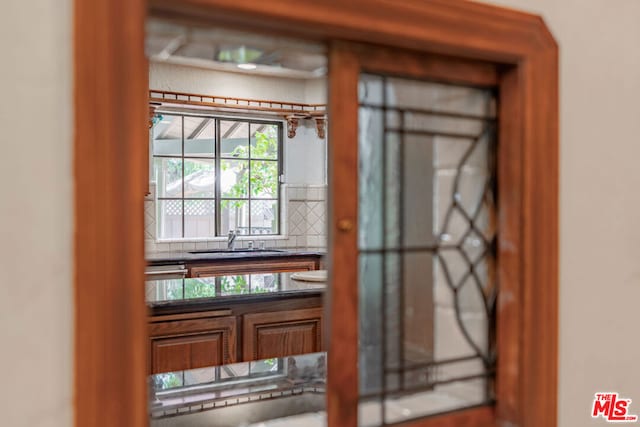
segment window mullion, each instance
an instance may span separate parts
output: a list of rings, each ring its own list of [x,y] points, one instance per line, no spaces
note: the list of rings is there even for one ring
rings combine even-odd
[[[276,193],[277,201],[276,203],[277,207],[277,225],[276,234],[281,234],[283,217],[282,214],[282,205],[281,182],[281,177],[283,176],[284,166],[284,145],[284,136],[283,125],[281,121],[278,125],[278,135],[277,158],[278,165],[277,168],[277,189]]]
[[[248,235],[252,235],[251,220],[252,205],[251,196],[251,131],[252,129],[251,122],[247,122],[248,136],[247,134],[248,142],[248,157],[247,161],[248,171],[247,169],[248,177],[248,195],[247,193],[248,201]]]
[[[182,159],[181,163],[182,167],[182,177],[181,181],[182,191],[182,213],[181,217],[182,221],[182,238],[185,238],[185,203],[184,199],[185,195],[185,157],[184,159],[185,151],[185,138],[184,127],[185,123],[184,118],[184,114],[181,117],[181,153]]]
[[[214,236],[219,236],[221,233],[221,161],[221,137],[220,118],[215,118],[215,139],[214,143],[215,181],[215,227]]]

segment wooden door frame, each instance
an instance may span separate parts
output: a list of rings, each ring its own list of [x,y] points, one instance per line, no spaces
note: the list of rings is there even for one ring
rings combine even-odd
[[[410,425],[486,425],[496,419],[521,427],[555,426],[557,418],[558,254],[558,46],[540,17],[507,9],[461,0],[408,0],[400,3],[381,0],[331,0],[304,2],[290,0],[150,0],[153,14],[192,17],[213,23],[234,24],[250,29],[283,32],[319,40],[345,40],[406,49],[423,54],[441,54],[502,64],[500,114],[500,142],[508,146],[500,152],[499,176],[501,184],[500,205],[499,279],[501,284],[498,337],[499,355],[497,401],[494,414],[482,408],[450,416],[417,421]],[[75,201],[75,425],[81,426],[147,425],[144,279],[143,198],[146,191],[147,119],[147,69],[143,46],[146,0],[74,1],[75,142],[74,147]],[[333,321],[328,331],[333,345],[341,350],[329,352],[328,425],[355,427],[357,379],[357,274],[354,270],[354,232],[337,232],[356,220],[357,199],[331,206],[329,226],[333,241],[332,288],[329,304]],[[353,157],[357,138],[353,125],[339,122],[340,113],[351,118],[355,107],[345,105],[330,98],[332,161]],[[353,82],[330,79],[331,92],[353,91]],[[332,162],[333,176],[354,178],[346,163]],[[356,65],[332,49],[332,61],[347,67]],[[355,195],[353,187],[341,190]]]

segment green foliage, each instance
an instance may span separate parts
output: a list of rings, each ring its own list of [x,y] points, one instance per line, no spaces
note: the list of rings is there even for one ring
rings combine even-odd
[[[236,294],[259,293],[264,293],[269,291],[263,288],[259,288],[254,286],[252,287],[246,276],[239,275],[237,276],[224,276],[220,277],[221,289],[223,294]]]
[[[215,286],[213,278],[209,279],[185,279],[185,287],[184,298],[187,299],[195,298],[212,297],[216,296],[215,290]]]
[[[245,276],[224,276],[220,278],[221,284],[221,289],[223,294],[243,294],[249,292],[249,285]]]
[[[232,164],[227,162],[222,165],[222,171],[232,169],[236,176],[236,182],[226,193],[225,197],[238,198],[248,198],[247,192],[250,180],[251,184],[251,197],[276,198],[278,185],[278,166],[276,161],[264,161],[250,160],[251,177],[248,170],[249,161],[239,161]],[[255,132],[255,143],[252,139],[251,150],[251,158],[277,159],[278,147],[277,128],[273,126],[267,126],[264,132]],[[248,157],[250,151],[246,145],[239,145],[230,154],[239,159]],[[229,207],[241,208],[244,202],[235,200],[223,200],[222,205],[223,209]]]
[[[182,286],[172,286],[167,289],[167,299],[173,300],[178,299],[187,299],[209,297],[215,297],[215,287],[213,279],[208,279],[186,278],[184,281],[184,295]]]
[[[155,375],[156,389],[160,390],[164,390],[179,387],[183,385],[182,381],[182,377],[177,373],[164,373]]]

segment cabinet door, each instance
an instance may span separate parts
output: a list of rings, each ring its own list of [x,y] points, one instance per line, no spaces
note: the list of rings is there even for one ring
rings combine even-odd
[[[236,362],[236,317],[229,317],[200,319],[177,321],[159,322],[150,324],[150,367],[152,373],[168,372],[212,366]]]
[[[249,314],[244,316],[243,357],[245,361],[317,352],[322,351],[322,308],[313,308],[278,312]]]

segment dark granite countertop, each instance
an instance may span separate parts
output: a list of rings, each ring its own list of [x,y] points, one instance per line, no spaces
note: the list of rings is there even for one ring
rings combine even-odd
[[[291,249],[269,249],[263,250],[259,249],[253,250],[239,249],[235,251],[222,251],[216,250],[204,251],[162,252],[146,254],[146,260],[148,265],[162,265],[181,262],[193,262],[222,260],[257,259],[287,258],[301,256],[315,256],[320,257],[325,255],[325,252]]]
[[[265,273],[243,274],[197,278],[146,280],[146,300],[149,307],[158,312],[168,309],[175,311],[179,308],[189,311],[199,308],[208,309],[219,307],[232,303],[266,301],[286,297],[296,297],[322,295],[326,286],[324,282],[312,282],[297,280],[291,277],[297,273]]]
[[[200,427],[230,427],[264,422],[300,414],[315,413],[325,410],[326,353],[315,353],[303,355],[241,363],[185,371],[157,374],[149,377],[150,398],[149,407],[150,426],[155,427],[176,427],[181,426]]]

